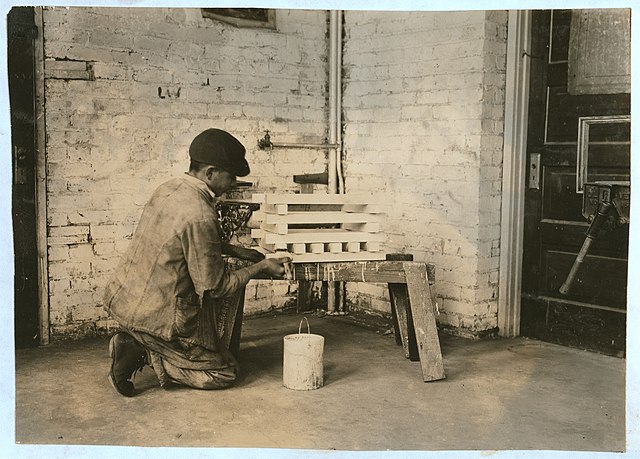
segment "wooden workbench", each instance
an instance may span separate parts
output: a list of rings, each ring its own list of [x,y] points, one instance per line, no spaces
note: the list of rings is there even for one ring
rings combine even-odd
[[[445,379],[440,344],[436,324],[434,306],[430,289],[427,264],[409,261],[356,261],[331,263],[327,262],[305,263],[293,264],[291,281],[364,282],[388,284],[395,330],[406,356],[420,361],[424,382]],[[238,307],[229,344],[232,353],[238,355],[242,322],[242,307]]]

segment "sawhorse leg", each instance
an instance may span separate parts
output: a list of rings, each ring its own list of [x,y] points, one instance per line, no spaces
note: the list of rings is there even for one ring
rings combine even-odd
[[[424,381],[430,381],[444,379],[445,377],[432,297],[429,285],[426,265],[420,264],[407,263],[404,267],[406,276],[406,284],[389,284],[389,289],[394,317],[397,321],[397,327],[406,356],[412,360],[420,360]]]
[[[405,357],[413,361],[419,360],[418,347],[417,349],[416,337],[413,325],[413,320],[408,293],[407,284],[389,284],[389,290],[395,335],[397,344],[401,344],[404,351]]]

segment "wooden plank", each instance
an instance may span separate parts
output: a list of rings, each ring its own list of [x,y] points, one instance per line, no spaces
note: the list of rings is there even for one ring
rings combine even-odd
[[[406,295],[407,299],[407,303],[402,308],[400,312],[398,309],[399,307],[397,299],[399,286],[403,284],[397,284],[389,283],[389,294],[391,305],[392,318],[396,343],[403,346],[406,358],[409,358],[408,337],[407,322],[406,313],[408,305],[408,294]],[[392,253],[386,254],[386,260],[391,261],[413,261],[413,254]],[[404,293],[407,293],[405,289]]]
[[[264,202],[261,206],[260,211],[264,213],[274,214],[281,215],[286,215],[288,212],[288,204],[264,204]]]
[[[335,212],[328,211],[324,212],[290,212],[285,215],[270,214],[264,213],[264,223],[269,224],[320,224],[343,223],[380,223],[382,220],[382,216],[378,214],[357,213]]]
[[[366,282],[381,283],[406,283],[406,274],[403,262],[399,261],[359,261],[361,262],[303,263],[294,265],[293,274],[293,280],[326,281]]]
[[[402,345],[404,352],[406,358],[410,358],[409,347],[409,340],[407,314],[407,310],[409,306],[409,302],[406,284],[389,283],[388,285],[393,318],[394,318],[394,330],[396,330],[396,342]]]
[[[406,262],[404,266],[407,282],[407,288],[413,320],[424,382],[444,379],[445,377],[439,340],[435,317],[435,313],[428,281],[426,265],[422,263],[414,263]]]
[[[277,224],[268,224],[264,222],[260,223],[260,228],[264,231],[282,235],[286,235],[288,232],[288,226],[286,223],[282,224],[283,223]]]
[[[308,190],[305,189],[305,185],[311,187],[315,184],[321,184],[328,185],[328,172],[323,172],[321,173],[315,173],[295,175],[294,174],[293,179],[294,183],[300,184],[301,193],[311,193],[314,189]]]
[[[321,253],[306,253],[302,254],[288,253],[287,255],[292,259],[292,263],[296,264],[309,263],[318,263],[351,262],[360,262],[367,261],[384,260],[385,256],[384,252],[364,252],[352,253],[346,252],[336,253],[325,252]],[[281,256],[280,254],[270,253],[265,255],[268,258],[276,258]],[[313,279],[316,280],[324,280],[322,279]]]
[[[290,228],[286,235],[281,235],[264,231],[260,229],[251,229],[251,237],[257,239],[263,239],[268,243],[276,243],[280,242],[287,243],[312,243],[317,242],[330,243],[335,242],[344,243],[348,242],[381,243],[386,241],[386,236],[381,233],[372,233],[366,232],[350,231],[339,229],[304,229]]]
[[[276,204],[262,202],[260,205],[260,211],[265,213],[283,215],[293,212],[325,212],[329,211],[351,213],[385,214],[381,206],[374,204],[347,204],[333,203],[311,204],[274,203]],[[256,203],[251,203],[251,205],[256,205]]]
[[[375,195],[366,193],[336,194],[314,193],[310,194],[254,194],[253,202],[264,202],[268,204],[374,204],[381,201]]]

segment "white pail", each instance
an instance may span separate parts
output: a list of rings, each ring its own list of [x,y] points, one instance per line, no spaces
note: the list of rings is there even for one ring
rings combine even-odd
[[[283,370],[283,385],[287,388],[295,390],[312,390],[323,386],[323,357],[324,337],[319,335],[310,333],[308,320],[304,316],[303,320],[307,321],[308,333],[301,333],[302,320],[301,320],[298,334],[292,334],[284,337]]]

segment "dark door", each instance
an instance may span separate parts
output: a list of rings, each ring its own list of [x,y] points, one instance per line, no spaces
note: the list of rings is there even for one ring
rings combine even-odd
[[[630,181],[630,123],[623,118],[630,114],[630,94],[624,93],[603,94],[593,90],[580,93],[568,86],[569,74],[575,70],[569,59],[580,45],[571,24],[572,12],[568,10],[534,11],[532,18],[531,84],[528,135],[529,170],[525,194],[525,217],[521,323],[521,335],[615,355],[624,355],[625,345],[628,233],[628,225],[600,235],[592,246],[568,294],[562,295],[559,291],[584,241],[588,223],[582,214],[583,195],[577,192],[576,176],[577,172],[579,117],[613,121],[593,125],[588,143],[588,181]],[[598,68],[599,62],[587,63],[584,68]],[[599,43],[589,43],[591,50]]]
[[[12,183],[12,211],[13,217],[14,251],[15,338],[17,348],[38,344],[38,303],[39,299],[38,262],[36,243],[36,199],[35,186],[36,134],[34,94],[34,44],[35,32],[33,7],[18,7],[10,10],[7,20],[8,46],[8,77],[10,100],[13,178]]]

